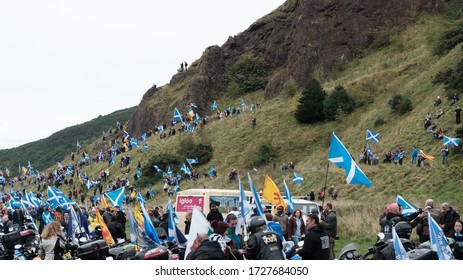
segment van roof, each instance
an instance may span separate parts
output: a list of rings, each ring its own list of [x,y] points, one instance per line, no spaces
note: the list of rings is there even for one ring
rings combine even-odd
[[[207,194],[214,193],[214,195],[228,194],[239,194],[239,189],[211,189],[205,188],[207,189],[191,189],[180,191],[177,192],[177,195],[203,195]],[[247,196],[251,195],[251,191],[244,191]]]

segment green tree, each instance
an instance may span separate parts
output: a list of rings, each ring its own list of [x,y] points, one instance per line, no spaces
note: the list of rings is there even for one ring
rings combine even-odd
[[[389,101],[390,108],[396,113],[403,115],[413,110],[413,106],[411,100],[405,96],[400,94],[395,94]]]
[[[355,103],[354,99],[350,96],[343,86],[339,85],[334,88],[334,89],[330,95],[325,99],[324,104],[324,114],[327,120],[332,120],[336,119],[337,114],[341,111],[346,115],[350,114],[355,108]]]
[[[237,83],[241,92],[252,92],[261,89],[265,88],[267,81],[267,68],[265,62],[262,58],[255,57],[251,54],[243,54],[236,63],[232,66],[231,70],[230,77],[232,81]]]
[[[327,96],[326,92],[324,91],[317,79],[311,79],[307,84],[303,92],[302,91],[302,96],[299,100],[299,103],[295,115],[296,120],[302,123],[313,123],[325,120],[323,109],[323,104]]]

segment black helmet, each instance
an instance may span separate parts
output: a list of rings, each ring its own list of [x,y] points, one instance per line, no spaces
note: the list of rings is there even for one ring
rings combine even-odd
[[[395,230],[397,234],[400,238],[410,239],[410,238],[412,231],[412,227],[410,224],[410,223],[403,221],[399,222],[395,225]]]
[[[251,218],[249,225],[249,230],[253,235],[256,231],[257,233],[258,228],[266,224],[265,220],[263,217],[259,216],[255,216]]]

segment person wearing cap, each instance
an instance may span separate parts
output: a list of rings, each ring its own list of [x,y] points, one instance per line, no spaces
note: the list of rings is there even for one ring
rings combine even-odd
[[[440,220],[439,224],[442,229],[443,229],[445,236],[451,236],[454,226],[455,221],[459,220],[461,218],[460,217],[459,213],[452,208],[449,203],[445,202],[446,203],[442,203],[441,207],[442,211],[440,215]]]
[[[211,209],[206,218],[210,223],[215,220],[219,222],[224,221],[222,213],[219,212],[217,205],[213,204],[211,205]]]

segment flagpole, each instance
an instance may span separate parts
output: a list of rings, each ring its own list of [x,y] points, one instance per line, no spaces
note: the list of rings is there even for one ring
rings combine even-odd
[[[187,162],[191,168],[192,170],[193,172],[194,170],[194,169],[186,157]]]
[[[324,202],[326,194],[326,189],[328,174],[329,167],[329,163],[328,161],[327,166],[325,178],[325,180],[323,192],[324,193],[322,201],[322,209],[324,206]]]

